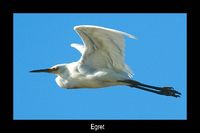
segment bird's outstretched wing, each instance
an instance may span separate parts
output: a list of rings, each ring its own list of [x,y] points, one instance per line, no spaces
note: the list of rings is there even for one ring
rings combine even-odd
[[[132,73],[128,67],[124,62],[124,37],[125,35],[131,38],[136,39],[136,37],[127,33],[107,28],[96,26],[86,25],[83,25],[79,26],[75,26],[74,29],[79,35],[83,41],[84,45],[74,44],[70,45],[75,48],[81,52],[82,56],[79,61],[80,61],[80,68],[82,67],[84,70],[84,66],[88,66],[86,68],[90,67],[90,68],[95,70],[96,69],[98,70],[104,68],[113,69],[111,70],[122,72],[122,71],[126,73],[131,77]]]

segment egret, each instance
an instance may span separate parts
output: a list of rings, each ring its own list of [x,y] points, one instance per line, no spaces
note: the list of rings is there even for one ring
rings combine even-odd
[[[80,25],[73,28],[78,34],[83,41],[84,45],[74,43],[70,45],[79,51],[82,55],[80,59],[76,62],[65,64],[59,64],[54,66],[46,69],[33,70],[29,72],[44,72],[56,74],[57,76],[55,80],[58,85],[63,88],[73,89],[84,88],[99,88],[111,86],[122,85],[128,86],[136,88],[158,94],[167,96],[180,97],[181,93],[177,91],[172,87],[160,87],[144,84],[135,80],[131,80],[133,75],[132,72],[128,66],[124,61],[124,45],[125,47],[124,39],[126,35],[130,38],[137,39],[134,35],[129,34],[125,32],[103,27],[90,25]]]

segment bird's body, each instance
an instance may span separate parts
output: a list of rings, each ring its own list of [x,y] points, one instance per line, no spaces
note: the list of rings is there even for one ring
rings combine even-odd
[[[128,83],[121,83],[116,81],[125,79],[126,75],[125,74],[117,73],[113,70],[107,69],[106,68],[99,70],[91,70],[90,68],[86,69],[83,70],[85,71],[80,71],[78,67],[80,66],[80,62],[74,62],[62,66],[65,68],[66,72],[55,74],[57,75],[56,82],[60,87],[65,88],[97,88],[109,86],[126,84]],[[86,71],[88,72],[85,72]],[[128,77],[127,78],[128,80]]]
[[[48,69],[34,70],[30,72],[46,72],[53,73],[57,75],[56,82],[60,87],[65,88],[98,88],[117,85],[126,85],[132,87],[140,88],[140,89],[163,95],[179,97],[180,93],[176,91],[171,87],[158,87],[147,85],[131,79],[133,75],[129,67],[125,64],[124,59],[124,49],[125,45],[124,40],[124,36],[127,36],[131,38],[136,39],[136,37],[127,33],[107,28],[97,26],[85,25],[75,26],[74,29],[79,35],[83,41],[84,45],[76,44],[71,44],[71,46],[78,50],[82,55],[80,59],[76,62],[66,64],[62,64],[56,65]]]
[[[76,26],[74,29],[79,35],[82,39],[85,45],[75,44],[71,44],[71,46],[78,50],[82,55],[79,61],[66,64],[56,65],[62,67],[63,67],[63,71],[57,74],[56,82],[60,87],[65,88],[97,88],[109,86],[127,84],[127,83],[116,82],[119,80],[130,79],[131,75],[132,75],[131,71],[125,63],[124,65],[124,35],[129,35],[129,37],[135,38],[134,36],[126,33],[106,28],[95,26],[83,25],[85,26]]]

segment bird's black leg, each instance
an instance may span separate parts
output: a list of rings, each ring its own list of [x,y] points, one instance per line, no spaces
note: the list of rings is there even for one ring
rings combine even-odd
[[[139,82],[134,80],[121,80],[118,82],[124,82],[129,84],[128,86],[137,88],[147,91],[152,92],[158,94],[167,96],[180,97],[181,93],[173,89],[175,88],[171,87],[158,87],[145,84]]]
[[[155,90],[152,90],[138,85],[134,86],[135,85],[131,86],[133,85],[128,85],[131,87],[139,88],[139,89],[147,91],[158,94],[160,94],[159,91]]]
[[[145,84],[141,83],[138,85],[145,87],[153,89],[158,90],[161,95],[172,96],[176,97],[180,97],[181,93],[173,89],[175,88],[171,87],[158,87]]]

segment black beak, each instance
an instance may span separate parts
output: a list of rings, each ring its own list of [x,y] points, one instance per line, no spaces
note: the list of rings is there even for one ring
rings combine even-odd
[[[29,72],[51,72],[51,69],[41,69],[37,70],[33,70]]]

